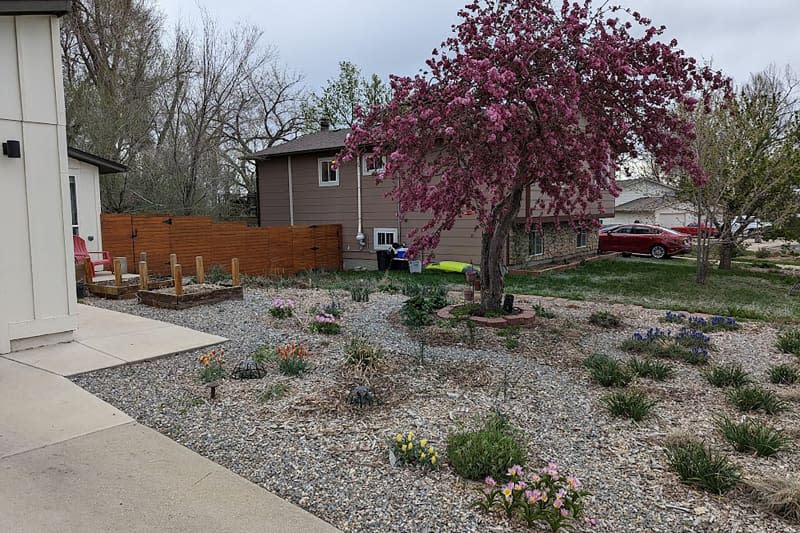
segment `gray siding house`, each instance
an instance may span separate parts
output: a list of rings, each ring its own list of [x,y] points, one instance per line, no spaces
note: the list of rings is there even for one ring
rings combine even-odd
[[[393,187],[389,181],[377,185],[374,179],[376,162],[368,160],[350,161],[334,170],[331,165],[342,148],[349,129],[333,130],[324,127],[321,131],[302,136],[292,141],[265,149],[250,156],[256,163],[258,191],[258,222],[260,226],[339,224],[343,226],[343,256],[345,269],[362,268],[377,268],[376,251],[391,246],[392,242],[407,243],[410,230],[422,226],[429,219],[422,213],[409,213],[401,217],[395,202],[385,196]],[[525,233],[523,220],[517,227],[507,246],[505,261],[510,266],[519,266],[563,260],[597,253],[597,231],[576,232],[564,223],[558,231],[551,218],[543,217],[542,232]],[[475,218],[468,215],[457,221],[453,229],[443,234],[438,248],[425,254],[435,260],[451,260],[480,264],[480,232],[476,228]],[[610,194],[603,202],[603,217],[613,216],[614,203]]]

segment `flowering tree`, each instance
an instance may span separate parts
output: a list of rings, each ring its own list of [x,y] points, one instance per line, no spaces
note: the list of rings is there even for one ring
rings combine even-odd
[[[593,10],[590,0],[554,7],[549,0],[482,0],[469,4],[459,12],[461,23],[427,62],[430,71],[413,77],[392,77],[393,96],[388,104],[361,111],[340,158],[347,161],[365,152],[388,159],[379,180],[390,179],[395,185],[391,194],[399,203],[401,213],[424,212],[431,218],[412,238],[410,254],[436,247],[442,234],[467,210],[475,212],[481,234],[482,310],[500,308],[503,293],[502,254],[511,226],[519,216],[525,217],[527,230],[538,221],[533,214],[543,208],[545,214],[578,225],[586,222],[589,210],[599,206],[603,192],[618,193],[613,176],[621,158],[647,148],[663,168],[683,167],[700,183],[704,178],[691,149],[693,123],[673,111],[678,106],[695,109],[699,89],[725,87],[729,82],[720,73],[701,66],[677,48],[677,42],[663,43],[656,38],[664,32],[638,13],[616,7]],[[543,193],[527,212],[519,213],[524,193],[530,187]]]

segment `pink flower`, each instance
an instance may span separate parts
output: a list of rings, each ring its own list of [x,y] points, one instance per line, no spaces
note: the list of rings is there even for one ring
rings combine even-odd
[[[526,492],[526,496],[530,504],[534,504],[542,499],[542,493],[540,490],[536,489],[531,491]]]
[[[562,499],[557,497],[554,501],[553,503],[553,507],[556,509],[560,509],[563,505],[563,501]]]
[[[491,487],[493,487],[497,485],[496,481],[491,476],[487,476],[485,479],[485,484]]]
[[[596,526],[597,524],[597,520],[593,518],[585,517],[584,519],[584,523],[585,525]]]
[[[508,476],[513,477],[522,477],[524,473],[522,467],[519,465],[515,464],[510,468],[508,469],[507,474]]]
[[[568,517],[570,513],[568,509],[563,508],[559,510],[562,517]]]
[[[579,480],[576,477],[572,476],[567,476],[566,480],[568,485],[572,490],[576,490],[580,488],[581,484]]]

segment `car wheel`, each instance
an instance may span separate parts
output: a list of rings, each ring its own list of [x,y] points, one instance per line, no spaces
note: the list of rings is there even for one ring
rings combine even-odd
[[[659,245],[655,245],[650,249],[650,254],[653,258],[660,259],[666,258],[667,254],[666,250],[663,246]]]

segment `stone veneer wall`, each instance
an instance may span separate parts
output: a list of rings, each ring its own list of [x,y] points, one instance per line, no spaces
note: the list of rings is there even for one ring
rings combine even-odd
[[[587,246],[578,248],[575,231],[567,223],[562,223],[559,229],[552,223],[542,224],[543,246],[543,254],[534,256],[529,254],[529,234],[525,232],[524,225],[516,225],[512,231],[510,242],[510,266],[517,268],[539,264],[565,261],[597,253],[598,243],[598,232],[593,229],[588,229],[586,238]],[[536,231],[535,227],[530,231]]]

